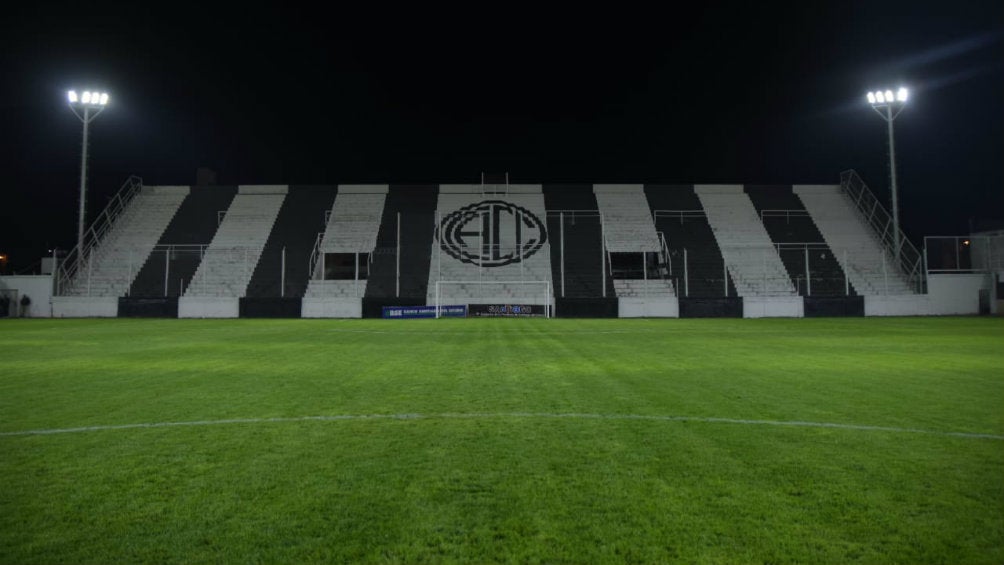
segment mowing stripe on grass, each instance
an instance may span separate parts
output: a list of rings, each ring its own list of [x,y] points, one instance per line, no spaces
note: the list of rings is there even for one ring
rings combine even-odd
[[[1004,436],[993,434],[928,430],[921,429],[819,422],[761,420],[706,417],[612,414],[564,413],[513,413],[374,414],[230,419],[177,422],[167,422],[88,426],[84,427],[0,432],[0,437],[30,436],[115,430],[236,424],[281,423],[319,421],[396,420],[475,419],[520,419],[537,418],[560,419],[626,420],[710,423],[820,428],[828,428],[846,430],[920,434],[977,439],[1004,440]]]

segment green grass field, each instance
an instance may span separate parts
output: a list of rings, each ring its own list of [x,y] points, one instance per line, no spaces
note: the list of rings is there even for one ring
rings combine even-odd
[[[981,318],[898,318],[890,319],[720,320],[373,320],[7,320],[0,326],[0,563],[495,563],[1004,563],[1004,320]]]

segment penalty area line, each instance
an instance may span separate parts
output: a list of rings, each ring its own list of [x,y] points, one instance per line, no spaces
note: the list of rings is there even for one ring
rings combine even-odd
[[[820,422],[723,418],[686,416],[613,414],[512,412],[508,413],[447,413],[429,414],[413,413],[391,414],[346,414],[342,415],[229,419],[86,426],[80,427],[0,432],[0,437],[33,436],[136,429],[275,423],[359,421],[372,420],[426,420],[449,419],[572,419],[595,420],[626,420],[668,422],[682,422],[761,426],[818,428],[859,431],[918,434],[975,439],[1004,440],[1004,435],[965,432],[942,431],[911,428]]]

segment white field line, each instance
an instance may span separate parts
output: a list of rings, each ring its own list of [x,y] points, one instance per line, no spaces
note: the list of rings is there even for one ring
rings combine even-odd
[[[280,423],[320,421],[325,422],[379,420],[491,419],[574,419],[597,420],[630,420],[664,422],[686,422],[745,425],[818,428],[845,430],[918,434],[975,439],[1004,440],[1002,435],[979,433],[943,431],[908,428],[818,422],[739,419],[707,417],[613,414],[562,413],[456,413],[422,414],[415,413],[395,414],[345,415],[205,420],[181,422],[167,422],[88,426],[84,427],[0,432],[0,437],[32,436],[117,430],[243,424]]]
[[[475,335],[471,331],[453,330],[434,330],[430,331],[412,330],[358,330],[331,328],[323,331],[331,333],[389,334],[400,335],[416,335],[420,336],[439,335],[464,335],[468,336]],[[648,329],[637,329],[633,330],[549,330],[535,334],[531,333],[519,334],[534,337],[556,335],[582,335],[605,334],[627,334],[650,333],[668,333],[663,331]],[[493,335],[518,335],[515,333],[501,332]]]

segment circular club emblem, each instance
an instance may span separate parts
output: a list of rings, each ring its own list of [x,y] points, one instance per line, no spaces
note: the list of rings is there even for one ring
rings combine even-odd
[[[518,262],[531,256],[541,249],[547,238],[545,226],[541,219],[527,209],[509,202],[498,200],[485,200],[459,209],[443,217],[436,231],[436,236],[444,251],[459,261],[484,267],[500,267]]]

